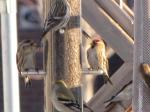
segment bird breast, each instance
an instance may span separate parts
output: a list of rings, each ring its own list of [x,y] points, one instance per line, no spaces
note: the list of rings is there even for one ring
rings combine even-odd
[[[97,56],[96,49],[94,48],[92,49],[91,47],[87,52],[87,57],[89,64],[90,65],[92,69],[97,69],[99,66],[98,57]]]

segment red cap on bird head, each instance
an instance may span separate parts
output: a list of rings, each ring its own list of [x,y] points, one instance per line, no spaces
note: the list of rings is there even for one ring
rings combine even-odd
[[[100,42],[102,40],[100,39],[95,39],[92,41],[96,44]]]
[[[101,41],[102,39],[100,35],[96,34],[93,36],[93,41],[95,44]]]

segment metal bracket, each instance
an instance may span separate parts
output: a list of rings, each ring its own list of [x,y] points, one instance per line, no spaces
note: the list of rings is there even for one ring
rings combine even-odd
[[[96,70],[83,69],[82,70],[82,74],[88,74],[99,75],[103,75],[104,73],[102,69]]]
[[[47,73],[43,71],[37,71],[39,72],[32,71],[34,72],[28,71],[30,72],[21,72],[22,75],[45,75]]]
[[[32,72],[30,71],[28,72],[21,72],[21,77],[24,77],[28,75],[30,78],[30,79],[35,80],[43,80],[46,75],[46,72],[42,71],[37,72],[33,71]]]

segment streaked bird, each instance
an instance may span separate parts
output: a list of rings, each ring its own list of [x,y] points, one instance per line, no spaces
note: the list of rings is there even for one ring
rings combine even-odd
[[[47,17],[44,24],[43,30],[42,37],[46,35],[49,30],[57,31],[58,30],[61,32],[59,33],[63,33],[64,29],[66,26],[70,18],[70,12],[71,14],[70,6],[67,0],[52,0],[51,6]]]
[[[102,39],[96,38],[98,39],[93,39],[92,44],[91,42],[91,46],[88,50],[87,53],[87,57],[90,67],[91,70],[101,70],[103,71],[103,75],[102,73],[104,80],[105,84],[107,81],[112,85],[112,82],[109,77],[108,73],[109,67],[108,60],[106,56],[106,50],[104,41]]]
[[[35,71],[36,69],[36,56],[35,58],[36,54],[37,47],[36,43],[31,40],[25,40],[21,41],[18,45],[18,47],[16,55],[17,67],[20,75],[22,75],[21,71],[22,72]],[[31,84],[31,80],[29,76],[27,75],[24,77],[25,87],[29,87]]]
[[[69,88],[68,88],[66,84],[63,80],[59,80],[53,85],[52,90],[51,99],[52,103],[57,110],[61,112],[81,112],[81,108],[79,104],[75,98],[73,94]],[[89,107],[84,104],[83,106],[89,110],[91,112],[93,112]]]
[[[150,89],[150,66],[148,64],[144,63],[143,62],[140,66],[140,70],[141,70],[142,77],[147,87],[148,86]]]

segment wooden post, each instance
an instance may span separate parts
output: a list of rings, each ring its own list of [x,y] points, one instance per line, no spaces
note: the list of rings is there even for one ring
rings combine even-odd
[[[20,112],[20,107],[19,82],[18,73],[16,64],[16,60],[17,42],[17,0],[10,0],[4,1],[6,0],[0,0],[0,5],[1,23],[1,30],[0,28],[1,33],[2,51],[2,58],[3,84],[3,97],[4,103],[3,101],[4,107],[4,112]]]
[[[47,73],[46,74],[45,78],[44,79],[44,112],[52,112],[53,110],[52,104],[50,99],[51,93],[52,80],[53,70],[53,54],[54,56],[53,51],[53,37],[52,32],[49,32],[44,38],[48,39],[44,42],[44,46],[47,50],[46,49],[44,53],[45,57],[43,57],[47,60],[44,60],[44,62],[46,66],[43,68],[45,68]],[[43,17],[44,15],[43,19],[44,18],[43,20],[45,20],[45,18],[46,18],[51,5],[50,5],[52,0],[44,0],[43,3]]]

